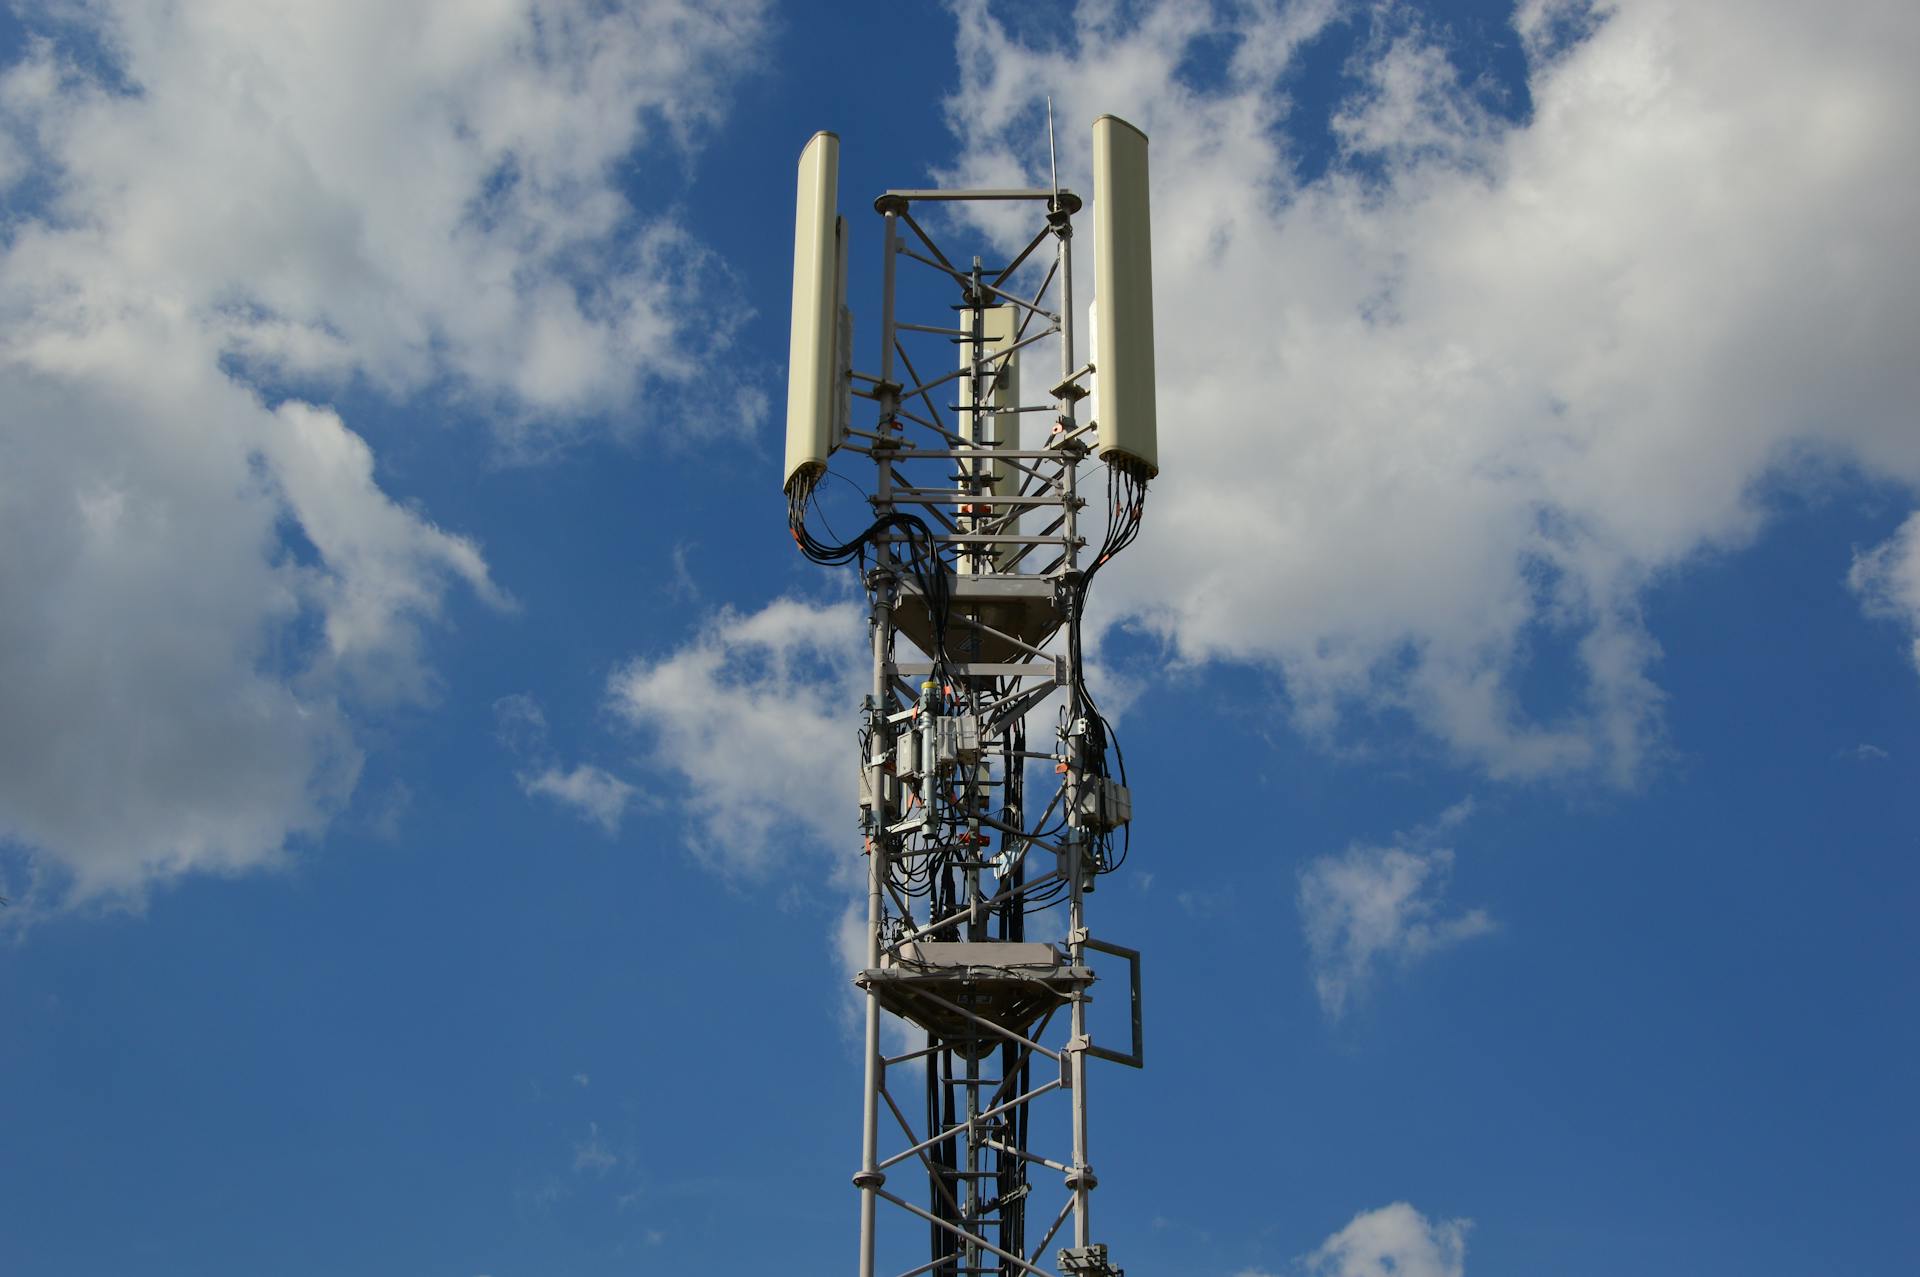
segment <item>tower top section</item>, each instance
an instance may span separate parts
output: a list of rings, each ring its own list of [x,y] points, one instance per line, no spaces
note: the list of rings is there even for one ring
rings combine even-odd
[[[1041,337],[1058,335],[1063,348],[1063,380],[1054,387],[1062,432],[1077,440],[1083,432],[1101,460],[1139,483],[1158,475],[1158,461],[1148,138],[1140,129],[1115,115],[1102,115],[1093,123],[1093,251],[1096,276],[1084,365],[1076,362],[1071,287],[1063,287],[1058,311],[1009,290],[1017,272],[1049,235],[1066,244],[1083,201],[1061,188],[889,189],[873,200],[874,211],[913,236],[888,234],[886,273],[890,307],[896,255],[915,258],[957,282],[968,304],[1008,304],[1021,309],[1019,349]],[[897,332],[885,316],[879,375],[856,373],[852,360],[853,315],[847,304],[848,225],[838,205],[839,138],[821,130],[808,141],[800,156],[796,198],[787,423],[783,489],[803,500],[850,434],[852,398],[872,399],[879,405],[881,433],[897,425],[900,406],[932,386],[903,386],[891,375]],[[947,256],[912,217],[916,205],[959,202],[1031,202],[1045,208],[1045,227],[1010,264],[986,271],[982,281],[969,280],[962,255]],[[1079,401],[1091,398],[1092,419],[1082,428],[1075,418]],[[1034,320],[1046,320],[1045,329],[1030,338]]]

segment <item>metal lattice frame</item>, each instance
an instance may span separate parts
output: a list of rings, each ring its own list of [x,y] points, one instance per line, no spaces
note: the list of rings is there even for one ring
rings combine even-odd
[[[854,394],[877,405],[874,429],[852,429],[842,449],[867,456],[875,468],[869,499],[877,518],[912,513],[932,531],[932,549],[895,529],[877,534],[865,562],[874,666],[861,734],[867,901],[864,1121],[860,1171],[860,1277],[877,1277],[882,1213],[926,1230],[930,1259],[898,1275],[1116,1273],[1092,1238],[1087,1082],[1090,1057],[1140,1065],[1139,954],[1089,936],[1085,900],[1130,800],[1104,773],[1104,743],[1077,668],[1051,645],[1083,597],[1080,466],[1089,459],[1088,425],[1076,421],[1090,367],[1075,365],[1070,229],[1080,199],[1062,190],[888,191],[874,202],[884,224],[884,287],[879,374],[851,373]],[[1041,221],[1022,251],[997,269],[947,254],[913,211],[934,201],[1008,201],[1036,209]],[[1133,1036],[1127,1052],[1094,1045],[1087,1030],[1091,950],[1127,958],[1132,976]],[[898,271],[924,269],[955,291],[945,323],[906,322],[896,315]],[[1015,358],[1030,367],[1050,342],[1059,349],[1059,376],[1042,402],[1008,404],[1000,394]],[[927,1032],[927,1046],[889,1057],[882,1049],[882,1016],[896,1016]],[[1044,749],[1027,747],[1027,715],[1066,688],[1056,733]],[[1056,945],[1026,941],[1026,916],[1039,907],[1065,908],[1065,939]],[[1042,446],[1021,448],[1018,422],[1029,413],[1051,423]],[[1034,764],[1054,792],[1027,796]],[[1040,1138],[1065,1108],[1066,1140]],[[898,1177],[911,1170],[922,1182],[908,1190]]]

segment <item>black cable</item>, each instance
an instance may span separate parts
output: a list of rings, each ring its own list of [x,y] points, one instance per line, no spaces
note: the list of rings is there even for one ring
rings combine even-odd
[[[945,638],[950,608],[949,580],[941,559],[938,540],[930,526],[917,516],[894,511],[880,516],[858,536],[838,544],[819,541],[806,526],[807,509],[815,504],[819,473],[798,476],[788,491],[790,532],[803,554],[812,561],[831,567],[860,562],[863,566],[866,551],[884,531],[898,531],[904,535],[906,553],[903,566],[919,588],[928,606],[932,628],[934,675],[937,680],[947,680]]]

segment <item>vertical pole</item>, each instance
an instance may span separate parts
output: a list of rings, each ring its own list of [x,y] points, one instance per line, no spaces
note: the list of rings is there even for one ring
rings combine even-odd
[[[865,1056],[861,1172],[854,1178],[861,1191],[859,1277],[875,1277],[877,1191],[886,1178],[877,1166],[878,1107],[883,1068],[880,1047],[880,1008],[878,996],[870,987],[867,992],[864,1041]],[[862,765],[868,768],[872,803],[868,815],[866,847],[868,861],[866,970],[880,967],[883,896],[886,873],[884,771],[870,750]],[[881,582],[874,595],[870,626],[873,648],[873,723],[884,724],[886,687],[885,659],[891,626],[891,601],[886,583]]]
[[[878,1108],[883,1066],[880,1048],[880,1007],[877,994],[868,988],[864,1040],[865,1057],[861,1172],[854,1178],[861,1191],[859,1277],[876,1277],[877,1192],[886,1179],[878,1167]],[[872,757],[865,759],[872,798],[867,835],[867,970],[880,967],[884,894],[887,871],[885,777],[881,765]],[[875,545],[876,567],[869,583],[873,598],[870,625],[873,650],[873,703],[876,722],[870,740],[878,741],[888,699],[886,656],[891,644],[893,586],[890,545],[883,539]],[[885,211],[882,383],[891,383],[894,351],[894,289],[898,223],[894,209]],[[891,456],[884,450],[876,450],[878,511],[884,513],[890,504]],[[881,431],[885,435],[897,405],[897,392],[883,391]]]
[[[1061,375],[1063,379],[1070,378],[1077,368],[1075,361],[1074,318],[1071,252],[1071,219],[1061,214],[1056,229],[1057,255],[1061,285]],[[1070,422],[1077,416],[1074,398],[1068,397],[1065,403],[1065,410]]]
[[[963,508],[974,508],[984,494],[975,480],[982,467],[974,450],[986,433],[979,426],[994,397],[982,372],[985,353],[985,296],[981,287],[982,257],[974,256],[970,273],[971,285],[966,291],[969,367],[963,419],[955,424],[972,446],[957,468]],[[962,1222],[969,1234],[961,1249],[964,1270],[980,1269],[983,1256],[972,1236],[980,1227],[981,1188],[980,1183],[982,1129],[977,1126],[980,1069],[977,1043],[967,1050],[964,1068],[965,1172]],[[966,935],[969,942],[985,940],[978,852],[968,838],[962,873],[962,893],[968,912]],[[977,542],[961,546],[961,560],[975,572],[991,570]],[[981,531],[986,521],[963,516],[956,525],[968,531]],[[976,803],[970,800],[967,816],[969,834],[978,830]]]
[[[1067,1046],[1072,1108],[1072,1169],[1064,1180],[1073,1195],[1075,1247],[1087,1247],[1091,1242],[1090,1193],[1096,1182],[1089,1163],[1088,1138],[1086,990],[1082,986],[1073,992],[1070,1007],[1070,1039]],[[1071,963],[1078,968],[1086,963],[1083,941],[1086,935],[1082,886],[1087,842],[1084,828],[1072,829],[1068,944]],[[1074,821],[1078,822],[1078,778],[1083,775],[1085,734],[1076,733],[1070,747],[1074,757]]]
[[[1068,1067],[1071,1089],[1072,1121],[1072,1168],[1065,1181],[1073,1196],[1074,1246],[1084,1248],[1091,1244],[1090,1193],[1095,1182],[1088,1159],[1088,1139],[1086,990],[1076,987],[1071,999]],[[1086,936],[1082,883],[1087,834],[1080,821],[1082,783],[1088,763],[1085,754],[1086,732],[1080,720],[1085,708],[1077,695],[1070,700],[1068,811],[1071,837],[1068,938],[1069,959],[1076,968],[1085,965],[1084,940]],[[1061,301],[1061,348],[1063,381],[1075,372],[1071,242],[1071,222],[1060,209],[1049,207],[1056,218]],[[1066,566],[1070,572],[1078,569],[1076,502],[1078,457],[1077,452],[1065,459]],[[1072,429],[1077,416],[1077,401],[1069,395],[1063,406],[1067,429]]]
[[[966,1176],[964,1199],[966,1215],[962,1222],[970,1235],[964,1246],[964,1265],[971,1270],[981,1265],[982,1255],[972,1236],[981,1229],[981,1201],[979,1180],[981,1143],[986,1134],[976,1123],[980,1107],[979,1085],[980,1069],[975,1046],[969,1051],[965,1066]]]
[[[884,244],[883,273],[881,383],[889,386],[893,381],[896,336],[895,327],[895,278],[899,247],[898,234],[898,217],[900,205],[883,196]],[[897,398],[891,403],[883,400],[880,405],[882,424],[886,424],[897,404]]]
[[[968,336],[960,340],[962,362],[966,370],[960,381],[960,405],[955,425],[957,433],[970,445],[955,467],[960,494],[956,507],[955,525],[962,531],[981,531],[981,521],[972,517],[978,497],[973,479],[979,474],[979,462],[972,452],[983,435],[978,425],[983,401],[981,370],[984,335],[983,313],[979,296],[981,258],[976,256],[973,263],[971,287],[964,292],[969,305],[965,326]],[[957,572],[969,574],[985,570],[976,553],[981,547],[973,543],[962,543],[956,566]]]
[[[1075,373],[1072,286],[1071,219],[1063,210],[1053,210],[1052,215],[1056,229],[1056,257],[1062,297],[1061,322],[1062,375],[1063,383]],[[1077,471],[1080,452],[1074,450],[1062,459],[1061,493],[1064,498],[1065,569],[1070,573],[1077,569]],[[1070,393],[1057,400],[1061,428],[1069,431],[1074,428],[1077,415],[1077,401]]]
[[[991,379],[985,375],[986,342],[985,337],[986,294],[981,286],[982,258],[975,256],[972,263],[968,318],[970,363],[966,401],[972,410],[965,413],[965,421],[956,423],[973,446],[967,450],[972,453],[986,433],[980,428],[983,412],[995,402]],[[972,942],[986,939],[979,854],[970,836],[978,831],[977,794],[971,794],[967,813],[969,840],[963,873],[965,901],[970,911],[967,926],[967,938]],[[961,504],[980,503],[986,492],[976,481],[984,466],[976,454],[967,456],[956,469],[960,477]],[[991,571],[995,565],[987,559],[982,543],[971,543],[962,547],[962,562],[971,560],[974,572]],[[977,533],[987,526],[987,521],[977,518],[958,518],[957,526]]]
[[[860,1119],[860,1171],[853,1181],[860,1186],[860,1277],[874,1277],[874,1218],[879,1200],[874,1194],[887,1179],[879,1169],[879,1088],[882,1084],[879,1057],[879,997],[869,988],[866,992],[866,1082]],[[869,750],[865,764],[874,804],[868,810],[866,837],[866,971],[879,967],[879,921],[887,874],[885,774]],[[887,594],[875,593],[871,630],[874,642],[874,720],[885,721],[885,694],[887,690],[887,636],[893,620]]]

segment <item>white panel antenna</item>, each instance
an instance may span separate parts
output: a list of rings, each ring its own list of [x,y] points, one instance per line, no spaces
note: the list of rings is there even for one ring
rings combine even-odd
[[[976,343],[968,339],[958,343],[960,367],[968,373],[959,379],[958,432],[962,439],[985,450],[1019,448],[1019,352],[1013,348],[1021,315],[1012,304],[981,308],[978,346],[980,399],[976,408],[975,375]],[[957,511],[964,527],[986,534],[1018,534],[1017,508],[1003,501],[1017,492],[1018,470],[1008,458],[996,456],[961,462],[966,486],[974,499],[960,503]],[[956,567],[959,572],[992,571],[1002,555],[990,545],[960,557]]]
[[[798,475],[816,477],[825,470],[827,458],[844,436],[848,417],[846,378],[841,370],[848,357],[838,349],[843,329],[851,326],[844,314],[845,226],[837,211],[839,138],[834,133],[816,133],[803,150],[798,166],[784,487],[791,490]]]
[[[1094,245],[1097,285],[1092,318],[1092,359],[1098,399],[1095,409],[1101,458],[1145,481],[1158,473],[1147,136],[1116,116],[1104,115],[1093,126],[1094,190]]]

